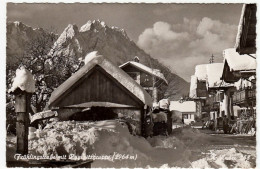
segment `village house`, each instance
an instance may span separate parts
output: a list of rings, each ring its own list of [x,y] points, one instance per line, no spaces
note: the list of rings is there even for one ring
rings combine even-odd
[[[232,98],[230,93],[235,89],[234,85],[229,83],[224,82],[221,78],[224,65],[223,63],[212,63],[207,65],[207,89],[209,93],[209,97],[210,109],[210,116],[213,120],[219,117],[224,117],[225,115],[230,118],[231,116],[235,116],[234,111],[234,107],[232,103]]]
[[[136,56],[134,59],[134,61],[129,61],[119,66],[122,70],[123,70],[130,76],[148,92],[153,99],[153,102],[157,102],[163,98],[163,96],[160,96],[158,90],[161,85],[168,85],[168,83],[166,79],[162,73],[161,74],[160,70],[151,68],[140,63],[139,62],[139,58]]]
[[[195,68],[195,74],[191,76],[190,89],[189,97],[193,99],[196,103],[196,114],[198,117],[202,117],[202,114],[207,115],[209,112],[208,108],[206,104],[206,100],[208,96],[208,93],[206,83],[206,64],[201,64],[203,65],[197,65]]]
[[[223,70],[222,79],[226,82],[233,83],[236,88],[235,89],[231,94],[232,103],[231,104],[241,107],[241,111],[245,114],[250,114],[250,116],[255,117],[256,115],[256,61],[255,54],[247,55],[248,54],[244,54],[240,55],[233,47],[232,49],[228,49],[224,50],[224,58],[225,64]]]
[[[49,102],[49,109],[57,111],[59,120],[75,120],[79,121],[100,120],[106,120],[110,119],[123,118],[136,127],[136,132],[139,136],[143,134],[143,123],[144,117],[150,107],[152,107],[152,98],[140,85],[121,69],[103,56],[96,53],[98,52],[92,52],[86,56],[85,65],[62,84],[52,93]]]
[[[191,78],[190,96],[196,103],[196,109],[197,115],[202,114],[205,116],[203,117],[209,116],[211,120],[213,120],[219,117],[224,117],[225,115],[228,117],[234,116],[234,107],[232,103],[232,99],[231,94],[235,89],[234,84],[227,83],[221,80],[222,72],[224,65],[223,63],[213,63],[209,64],[196,65],[195,69],[195,74]]]
[[[188,125],[195,122],[196,108],[196,102],[192,101],[182,101],[184,102],[178,101],[171,101],[170,104],[170,108],[169,108],[172,113],[176,116],[181,119],[183,119],[184,124],[186,124]]]
[[[236,52],[234,48],[230,48],[232,49],[228,49],[224,50],[224,59],[225,65],[224,65],[222,78],[225,82],[232,83],[236,86],[237,91],[236,89],[232,94],[233,102],[233,104],[239,105],[242,107],[255,107],[256,101],[256,95],[255,97],[256,89],[256,61],[255,56],[254,54],[250,55],[245,54],[241,55],[237,52]]]

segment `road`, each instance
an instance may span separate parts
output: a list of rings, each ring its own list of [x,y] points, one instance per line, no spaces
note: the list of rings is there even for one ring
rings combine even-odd
[[[256,165],[256,137],[254,136],[244,135],[224,134],[220,132],[217,132],[209,130],[204,130],[200,129],[200,132],[211,136],[210,142],[207,143],[207,145],[195,148],[192,148],[192,145],[191,148],[192,153],[194,156],[189,160],[193,161],[206,157],[205,153],[209,153],[209,150],[221,150],[235,148],[237,152],[242,153],[246,155],[250,155],[250,159],[249,160],[252,166],[255,167]]]

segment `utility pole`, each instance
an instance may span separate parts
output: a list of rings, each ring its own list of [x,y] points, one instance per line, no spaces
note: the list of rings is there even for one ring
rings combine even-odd
[[[214,63],[214,56],[213,53],[209,60],[210,65],[211,64]]]

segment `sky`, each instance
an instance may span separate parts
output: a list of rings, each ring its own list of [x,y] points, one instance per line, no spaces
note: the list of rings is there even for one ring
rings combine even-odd
[[[166,4],[159,3],[155,4],[93,4],[95,3],[87,4],[78,3],[70,4],[19,4],[7,3],[7,21],[20,21],[35,28],[40,27],[47,29],[54,29],[60,34],[66,28],[68,24],[76,24],[79,28],[89,20],[98,19],[104,21],[109,26],[115,26],[125,29],[130,39],[134,41],[139,47],[168,67],[175,73],[187,81],[190,81],[190,76],[194,74],[195,65],[209,63],[210,57],[213,53],[215,62],[223,62],[222,54],[224,49],[230,48],[234,47],[236,35],[242,8],[242,4],[176,4],[172,3]]]

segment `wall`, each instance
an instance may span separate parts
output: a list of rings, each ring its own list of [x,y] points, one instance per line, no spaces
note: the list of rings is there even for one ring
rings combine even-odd
[[[53,106],[56,107],[63,107],[71,105],[75,105],[79,104],[93,101],[102,102],[108,102],[129,105],[136,107],[143,107],[143,103],[132,93],[128,90],[112,77],[108,74],[100,67],[95,67],[94,70],[74,84],[75,85],[65,92],[60,98],[61,99],[56,101]]]

